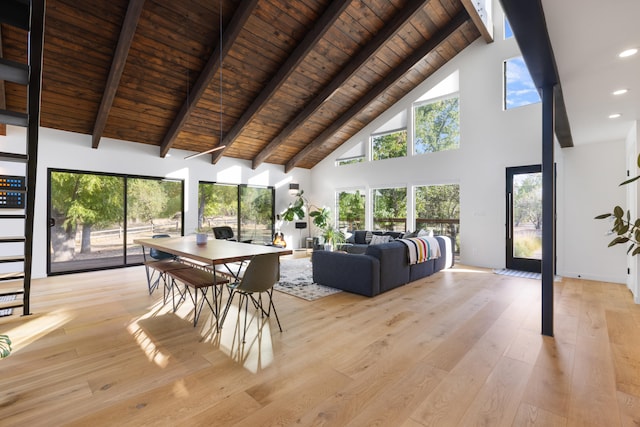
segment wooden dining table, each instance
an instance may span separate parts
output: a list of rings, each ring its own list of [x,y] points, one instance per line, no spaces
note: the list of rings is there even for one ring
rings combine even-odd
[[[168,273],[176,279],[192,285],[196,287],[194,302],[196,309],[194,316],[194,328],[205,302],[210,306],[216,318],[216,330],[218,327],[218,317],[222,300],[222,292],[217,290],[217,286],[229,282],[229,276],[233,281],[238,280],[245,262],[250,261],[254,256],[269,253],[276,253],[281,256],[291,254],[293,250],[272,246],[260,245],[217,239],[209,239],[206,244],[197,244],[195,236],[186,236],[182,237],[171,237],[135,239],[134,243],[142,246],[146,262],[146,251],[148,247],[176,256],[178,260],[192,265],[187,269],[177,269]],[[207,290],[210,286],[213,290],[213,297],[212,301],[207,300]],[[198,267],[193,264],[204,267],[212,273],[197,272]],[[199,306],[197,302],[198,289],[201,289],[202,300]],[[183,301],[187,290],[185,286],[185,291],[181,295],[180,300]],[[173,284],[170,291],[173,297]],[[174,312],[177,307],[174,300]],[[202,283],[205,279],[208,283]],[[220,272],[224,276],[219,276]]]
[[[182,237],[173,237],[138,239],[134,240],[134,244],[139,244],[144,248],[152,248],[184,258],[193,260],[213,266],[221,265],[250,260],[253,256],[268,253],[277,253],[282,256],[292,254],[292,250],[275,246],[259,245],[219,239],[209,239],[205,245],[198,245],[194,236],[184,236]]]

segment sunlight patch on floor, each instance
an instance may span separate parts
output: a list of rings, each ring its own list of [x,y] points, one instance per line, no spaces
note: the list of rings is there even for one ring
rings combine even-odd
[[[27,347],[27,346],[66,324],[73,318],[67,310],[60,309],[51,313],[40,315],[12,329],[5,333],[12,341],[13,353],[17,353],[22,349]]]
[[[159,304],[152,307],[148,312],[134,320],[134,321],[127,326],[127,330],[134,339],[149,361],[154,363],[161,368],[165,368],[169,362],[169,355],[164,353],[155,345],[154,341],[144,330],[139,323],[140,321],[159,315]]]
[[[272,364],[274,360],[273,342],[271,336],[271,330],[268,317],[260,317],[257,312],[250,307],[247,318],[247,328],[245,342],[242,342],[245,310],[238,311],[238,306],[232,305],[225,321],[224,326],[219,333],[219,347],[222,352],[226,354],[236,362],[252,373],[256,373]]]

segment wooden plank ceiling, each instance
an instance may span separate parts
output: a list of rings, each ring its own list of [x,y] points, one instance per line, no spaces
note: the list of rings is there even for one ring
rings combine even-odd
[[[81,2],[74,0],[47,0],[41,126],[92,135],[94,148],[100,149],[101,138],[109,137],[158,146],[158,156],[165,156],[172,148],[202,152],[221,145],[225,147],[209,155],[213,164],[222,156],[251,160],[255,168],[265,162],[284,165],[287,172],[294,167],[311,168],[481,35],[461,0],[300,0],[296,1],[258,0],[96,0]],[[4,57],[24,62],[26,34],[3,24],[1,38]],[[24,111],[22,88],[7,82],[5,86],[7,108]]]

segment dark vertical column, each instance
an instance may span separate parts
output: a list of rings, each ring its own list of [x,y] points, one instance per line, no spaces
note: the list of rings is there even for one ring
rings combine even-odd
[[[547,85],[542,88],[542,219],[543,228],[542,235],[542,335],[553,336],[554,288],[555,242],[555,177],[554,154],[554,86]]]
[[[28,159],[27,168],[27,187],[25,219],[25,245],[24,278],[23,315],[30,315],[30,289],[33,259],[33,236],[36,193],[36,179],[40,116],[40,109],[44,32],[45,8],[45,0],[32,0],[31,5],[31,14],[29,36],[28,41],[30,73],[28,91],[28,109],[27,150]]]

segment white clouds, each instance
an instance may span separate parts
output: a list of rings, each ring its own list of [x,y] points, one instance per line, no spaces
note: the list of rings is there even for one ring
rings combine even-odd
[[[506,68],[505,75],[506,83],[505,104],[506,108],[512,108],[533,103],[540,102],[539,94],[533,82],[522,57],[518,57],[506,61]]]

